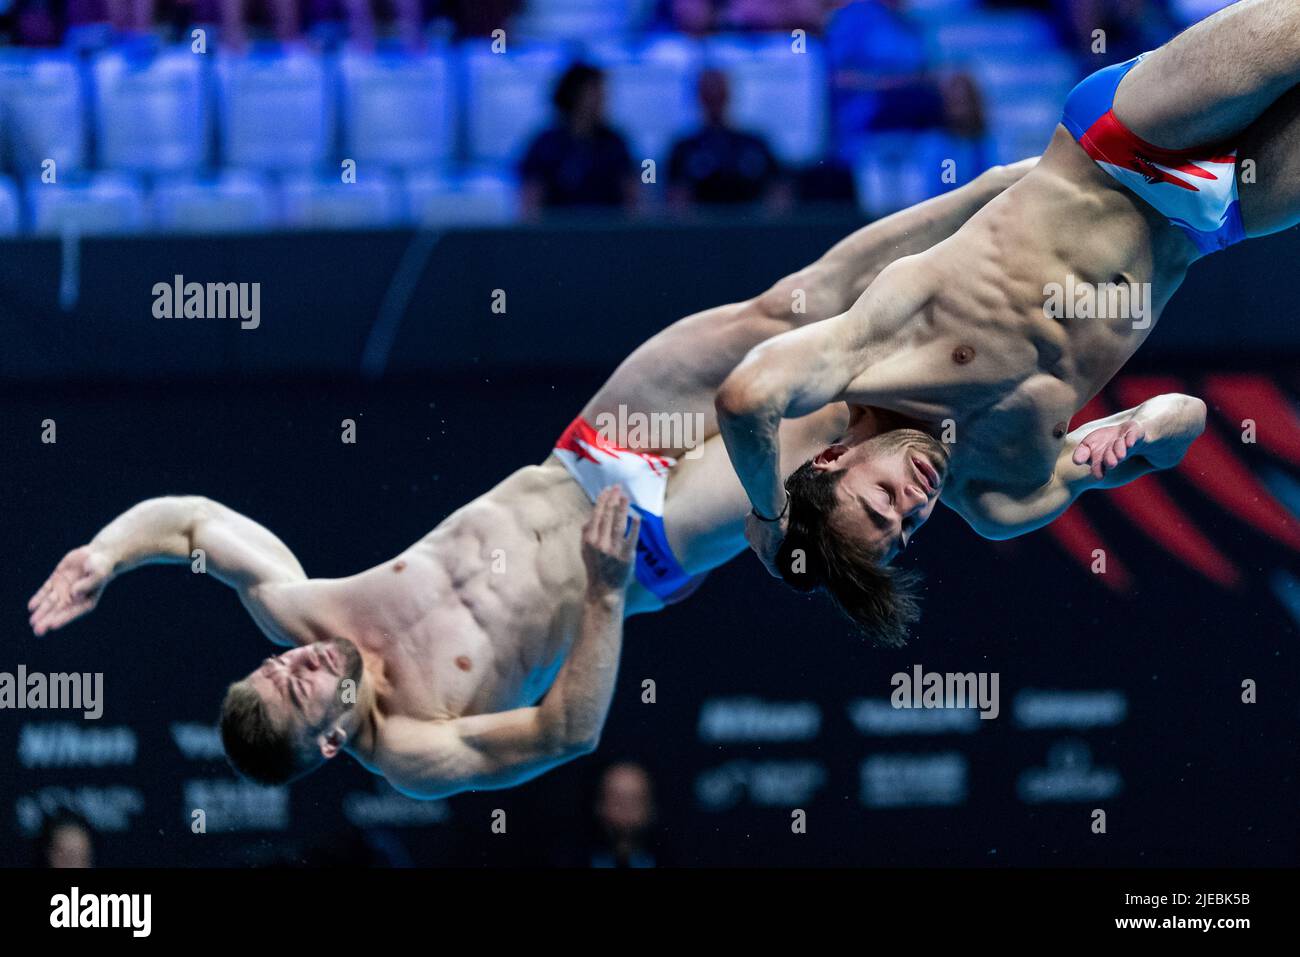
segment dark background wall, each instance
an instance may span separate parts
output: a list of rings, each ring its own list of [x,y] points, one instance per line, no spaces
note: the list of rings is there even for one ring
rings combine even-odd
[[[188,240],[94,240],[71,252],[56,243],[10,243],[0,259],[0,480],[5,574],[0,577],[0,670],[104,671],[107,708],[98,723],[50,712],[0,711],[0,864],[24,862],[24,837],[41,808],[72,803],[98,824],[101,864],[237,865],[355,859],[362,845],[392,862],[485,864],[569,861],[587,834],[594,774],[606,761],[631,756],[654,771],[661,811],[657,835],[662,859],[680,864],[1290,864],[1297,853],[1297,624],[1287,609],[1300,553],[1213,503],[1203,469],[1150,478],[1242,574],[1232,588],[1212,583],[1142,530],[1144,517],[1098,494],[1077,505],[1128,573],[1124,586],[1091,573],[1048,531],[1000,545],[975,539],[950,513],[938,514],[907,558],[927,573],[927,614],[910,649],[886,653],[863,646],[824,603],[785,592],[745,556],[722,569],[685,605],[629,621],[618,691],[599,753],[515,790],[421,804],[398,798],[346,759],[285,791],[244,788],[208,748],[221,689],[269,651],[231,593],[180,568],[148,568],[113,583],[97,613],[63,632],[35,640],[26,627],[25,601],[61,555],[138,499],[166,493],[204,493],[263,521],[289,543],[311,575],[345,575],[389,557],[513,469],[545,457],[551,441],[618,359],[658,327],[691,310],[749,294],[816,255],[853,224],[825,221],[783,226],[613,229],[597,226],[446,235],[408,266],[415,280],[384,377],[360,380],[360,353],[412,235],[399,233]],[[1134,370],[1169,374],[1195,393],[1213,372],[1247,372],[1281,391],[1295,410],[1300,323],[1287,286],[1298,243],[1293,234],[1236,250],[1199,265]],[[893,672],[925,670],[1000,673],[1000,718],[902,734],[887,703]],[[152,319],[152,285],[179,272],[194,281],[261,281],[262,328],[242,333],[232,321]],[[1235,417],[1214,411],[1210,430],[1285,504],[1300,475],[1285,450],[1242,444]],[[209,834],[190,833],[190,810],[208,808]],[[808,834],[791,834],[791,808],[808,811]],[[343,417],[358,421],[356,445],[338,441]],[[1092,809],[1107,810],[1108,834],[1090,833]],[[507,315],[491,314],[491,291],[507,290]],[[1259,703],[1241,703],[1242,680],[1258,681]],[[41,420],[57,421],[57,444],[40,443]],[[491,833],[490,814],[505,809],[508,833]],[[77,291],[75,307],[59,308],[60,283]],[[657,703],[641,703],[643,680],[656,681]],[[1260,427],[1282,427],[1273,408]]]
[[[80,242],[8,241],[0,261],[0,321],[5,331],[0,373],[8,381],[180,379],[296,374],[356,375],[364,347],[390,296],[398,319],[387,368],[391,372],[608,370],[656,328],[693,311],[756,294],[781,276],[813,260],[862,222],[829,215],[758,226],[712,222],[632,225],[616,222],[442,233],[378,232],[267,236],[88,239]],[[1293,232],[1233,248],[1195,266],[1176,303],[1144,348],[1144,357],[1273,355],[1298,348],[1300,336],[1288,278],[1300,256],[1300,234]],[[242,331],[235,320],[154,319],[152,289],[179,274],[194,282],[259,282],[262,326]],[[506,314],[491,312],[496,289],[506,292]]]

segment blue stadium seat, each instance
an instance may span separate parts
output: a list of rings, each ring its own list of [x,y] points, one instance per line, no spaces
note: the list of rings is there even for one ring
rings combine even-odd
[[[1005,163],[1040,154],[1045,150],[1059,122],[1061,111],[1061,103],[1042,100],[1027,100],[1020,103],[1008,103],[998,108],[990,118],[990,132],[995,145],[995,162]]]
[[[229,171],[212,178],[184,178],[159,182],[151,193],[152,225],[157,231],[188,233],[252,231],[263,230],[277,225],[277,204],[274,192],[264,176],[254,173]]]
[[[70,232],[85,235],[134,233],[142,230],[146,224],[144,193],[137,178],[127,173],[94,173],[82,180],[49,184],[40,182],[37,177],[26,180],[26,197],[33,232],[42,235],[54,235]]]
[[[13,181],[7,176],[0,176],[0,236],[13,236],[18,233],[21,219],[20,210],[21,205],[17,188]]]
[[[368,56],[349,52],[340,59],[345,155],[361,164],[382,164],[400,167],[425,166],[450,161],[455,150],[456,100],[448,54],[436,53],[418,58],[398,55]]]
[[[594,43],[589,48],[592,62],[607,71],[607,109],[611,124],[627,137],[629,148],[637,162],[649,157],[661,162],[666,160],[673,141],[695,123],[698,112],[695,100],[695,82],[701,59],[699,44],[686,38],[661,37],[650,43],[629,45],[613,42]]]
[[[823,156],[827,132],[828,91],[824,53],[820,45],[809,37],[805,53],[792,51],[792,39],[785,34],[750,38],[720,37],[705,41],[705,61],[725,70],[730,78],[732,95],[731,116],[736,126],[763,136],[779,160],[787,165],[802,166],[815,161]]]
[[[946,134],[934,132],[919,133],[889,133],[871,135],[858,155],[854,168],[854,178],[859,206],[869,217],[880,217],[916,204],[941,191],[939,180],[944,160],[953,157],[956,152]],[[976,171],[958,170],[958,175],[968,172],[973,176]]]
[[[1080,77],[1074,60],[1063,51],[1041,50],[1031,57],[1020,55],[983,55],[971,58],[966,65],[982,91],[989,106],[994,107],[1005,102],[1017,102],[1028,98],[1045,99],[1062,106],[1065,97]]]
[[[1058,121],[1064,101],[1077,77],[1077,68],[1071,58],[1060,52],[1042,49],[1033,56],[982,55],[969,61],[966,65],[983,93],[987,123],[996,145],[996,162],[1009,162],[1040,152],[1046,145]]]
[[[331,154],[333,121],[332,97],[327,93],[327,67],[320,57],[304,52],[255,52],[245,55],[220,55],[217,61],[218,101],[224,163],[235,168],[282,171],[305,171],[322,165]]]
[[[506,54],[492,54],[488,42],[470,42],[462,45],[462,67],[464,71],[465,109],[469,157],[476,163],[509,163],[519,160],[532,136],[552,120],[550,97],[553,84],[567,64],[567,58],[561,47],[550,45],[511,46]]]
[[[185,46],[154,53],[136,53],[114,48],[99,55],[93,63],[96,104],[96,122],[100,162],[106,168],[145,173],[176,172],[196,170],[207,161],[208,126],[203,93],[202,59]]]
[[[448,177],[432,172],[423,171],[410,174],[406,181],[407,206],[412,222],[431,227],[462,224],[488,225],[509,223],[517,218],[519,205],[518,184],[511,178],[488,172],[459,177]]]
[[[995,52],[1004,56],[1022,54],[1029,61],[1045,50],[1054,50],[1058,42],[1048,22],[1043,16],[1030,12],[973,13],[931,22],[930,44],[932,55],[940,65],[960,64],[970,59],[983,57]]]
[[[4,133],[4,156],[10,167],[28,175],[36,174],[45,160],[54,159],[56,173],[73,172],[83,169],[88,165],[84,94],[80,71],[71,59],[60,55],[30,55],[25,51],[6,51],[0,62],[0,120]]]
[[[361,173],[356,183],[343,184],[337,178],[327,179],[301,174],[287,177],[281,188],[283,222],[292,228],[315,229],[390,227],[401,222],[402,216],[401,191],[389,176],[380,172]]]

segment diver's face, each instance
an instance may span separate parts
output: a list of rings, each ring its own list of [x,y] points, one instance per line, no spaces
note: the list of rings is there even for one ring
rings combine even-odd
[[[93,868],[93,848],[88,832],[78,825],[65,825],[54,829],[47,857],[48,865],[53,868]]]
[[[593,79],[585,85],[577,99],[575,107],[575,116],[586,122],[597,122],[603,118],[605,111],[605,90],[604,81],[597,79]]]
[[[343,714],[354,706],[363,668],[360,652],[352,642],[343,638],[333,638],[302,646],[264,660],[248,679],[266,704],[272,720],[291,729],[295,737],[313,737],[329,729]],[[343,682],[346,678],[351,680],[353,693],[345,699]]]
[[[834,517],[840,531],[863,541],[886,564],[906,547],[917,530],[932,515],[948,473],[948,453],[945,446],[926,433],[911,429],[894,429],[854,444],[832,446],[814,460],[815,467],[845,472],[836,489],[840,505]]]
[[[644,770],[638,766],[626,764],[611,767],[602,780],[598,814],[607,831],[616,836],[635,835],[644,830],[650,822],[653,812],[653,803],[649,778]]]

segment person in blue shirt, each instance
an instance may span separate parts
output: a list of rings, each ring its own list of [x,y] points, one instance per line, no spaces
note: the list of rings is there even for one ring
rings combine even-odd
[[[924,39],[921,28],[905,14],[903,0],[857,0],[838,10],[827,25],[826,44],[831,76],[832,105],[835,140],[842,157],[850,161],[864,133],[885,130],[917,130],[938,127],[943,123],[943,99],[931,76]]]
[[[522,185],[522,205],[525,216],[534,216],[543,209],[583,207],[593,208],[632,209],[636,202],[636,183],[631,156],[623,137],[608,124],[605,118],[605,79],[602,71],[585,63],[575,63],[560,77],[552,97],[558,116],[557,123],[536,136],[528,148],[519,168]]]
[[[780,181],[780,168],[766,141],[759,136],[734,128],[728,121],[729,87],[726,75],[718,69],[706,69],[699,77],[697,91],[704,118],[703,127],[673,144],[669,165],[669,203],[676,209],[684,209],[693,204],[749,204],[765,201],[779,203],[784,193]]]

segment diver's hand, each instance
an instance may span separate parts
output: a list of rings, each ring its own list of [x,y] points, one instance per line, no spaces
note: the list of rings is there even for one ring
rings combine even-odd
[[[782,578],[781,573],[777,564],[777,558],[788,528],[788,514],[783,514],[779,520],[767,521],[760,518],[751,510],[746,519],[745,532],[747,541],[766,569],[773,577]]]
[[[66,554],[46,581],[28,602],[29,623],[37,637],[59,628],[94,609],[112,575],[112,561],[89,544],[73,550]]]
[[[621,593],[631,580],[640,525],[640,515],[630,509],[630,500],[619,486],[610,486],[603,490],[597,499],[592,513],[583,530],[582,541],[582,555],[587,571],[589,594]]]

